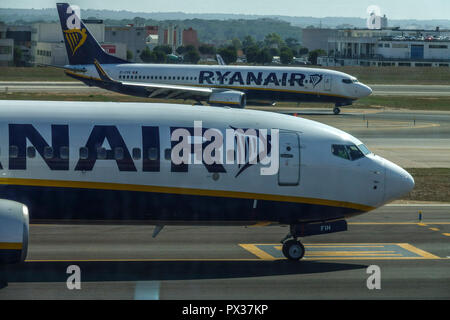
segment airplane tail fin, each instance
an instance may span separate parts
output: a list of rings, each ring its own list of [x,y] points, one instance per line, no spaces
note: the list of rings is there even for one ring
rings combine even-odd
[[[57,8],[59,16],[65,44],[70,64],[74,65],[93,64],[94,60],[95,59],[104,64],[115,64],[128,63],[127,61],[113,56],[105,52],[89,31],[79,16],[75,9],[71,7],[68,3],[57,3]]]

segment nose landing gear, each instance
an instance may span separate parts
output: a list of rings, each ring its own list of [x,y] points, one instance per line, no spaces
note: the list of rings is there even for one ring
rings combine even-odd
[[[292,239],[283,243],[282,250],[284,256],[288,259],[292,261],[297,261],[301,260],[304,256],[305,252],[305,248],[301,242],[297,240]]]
[[[297,240],[296,227],[296,225],[291,225],[290,228],[290,233],[280,242],[283,244],[282,248],[282,252],[284,256],[288,259],[292,261],[297,261],[301,260],[304,256],[305,252],[305,248],[301,242]],[[289,239],[292,238],[294,239]]]
[[[335,107],[333,110],[333,111],[335,115],[339,115],[341,111],[339,107]]]
[[[311,223],[291,224],[289,234],[280,242],[283,244],[282,248],[282,252],[284,256],[288,259],[292,261],[299,261],[304,257],[305,253],[305,249],[303,245],[297,238],[300,237],[304,237],[316,235],[326,234],[345,231],[347,230],[347,224],[345,220],[336,220],[332,221],[328,221]]]

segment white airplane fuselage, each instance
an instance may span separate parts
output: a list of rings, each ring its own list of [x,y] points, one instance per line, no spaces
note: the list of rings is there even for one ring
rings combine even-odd
[[[344,73],[331,70],[295,67],[268,67],[204,65],[186,65],[130,64],[105,64],[101,66],[114,80],[127,82],[175,85],[224,89],[245,92],[247,100],[257,101],[327,102],[338,105],[347,105],[358,99],[371,95],[372,91],[368,86],[358,82],[356,78]],[[94,86],[101,82],[98,73],[93,65],[76,65],[77,68],[86,70],[86,72],[80,73],[72,71],[65,71],[68,75]],[[66,68],[74,68],[69,64]]]
[[[13,200],[28,206],[31,220],[78,220],[141,221],[151,223],[180,224],[229,223],[248,224],[257,220],[288,224],[346,218],[372,210],[410,191],[414,184],[410,175],[398,166],[367,151],[361,141],[342,131],[313,121],[272,113],[238,109],[162,104],[65,102],[0,101],[0,199]],[[195,143],[204,151],[208,146],[208,137],[197,136],[194,128],[200,121],[202,128],[201,135],[211,128],[225,135],[227,129],[254,129],[258,133],[265,130],[272,135],[271,148],[275,146],[274,130],[279,130],[279,159],[279,169],[273,174],[263,175],[260,170],[268,165],[260,163],[201,163],[174,164],[171,153],[179,141],[173,138],[174,131],[180,129],[190,133],[193,152]],[[340,147],[359,148],[353,156],[339,154]]]

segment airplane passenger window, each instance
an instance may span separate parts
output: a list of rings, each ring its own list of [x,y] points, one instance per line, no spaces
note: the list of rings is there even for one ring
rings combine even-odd
[[[100,159],[106,159],[107,155],[106,149],[102,147],[101,148],[97,148],[97,158]]]
[[[69,158],[69,147],[65,146],[64,146],[60,148],[60,158],[64,160],[70,159]]]
[[[347,146],[348,153],[350,154],[352,161],[354,161],[364,157],[364,154],[359,150],[357,146],[353,145],[349,146]]]
[[[45,159],[49,159],[53,158],[53,148],[48,146],[44,147],[44,157]]]
[[[27,146],[27,157],[30,158],[35,158],[36,154],[36,150],[33,146],[29,146],[28,148]]]
[[[346,146],[342,145],[333,145],[332,147],[332,151],[333,155],[334,155],[341,158],[348,160],[350,160],[350,157],[347,151]]]
[[[9,157],[12,158],[17,158],[18,156],[19,150],[17,146],[10,146],[9,149]]]
[[[132,151],[132,156],[134,160],[140,160],[141,158],[141,149],[139,148],[133,148]]]
[[[153,161],[158,159],[158,149],[156,148],[150,148],[148,151],[148,156],[149,160],[152,160]]]
[[[167,160],[171,160],[171,149],[167,148],[169,149],[165,149],[165,159]]]
[[[88,148],[84,147],[81,147],[79,150],[79,158],[83,160],[88,159],[88,153],[89,155]]]
[[[123,148],[119,147],[116,147],[114,150],[114,158],[117,160],[123,160],[124,158],[124,152]]]

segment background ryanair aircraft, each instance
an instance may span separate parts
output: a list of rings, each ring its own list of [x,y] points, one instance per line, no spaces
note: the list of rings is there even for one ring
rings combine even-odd
[[[131,63],[108,54],[104,51],[72,8],[65,2],[57,5],[70,65],[65,66],[66,74],[87,84],[130,95],[153,98],[180,99],[192,99],[198,101],[205,101],[212,105],[223,105],[243,108],[248,101],[262,102],[266,101],[319,102],[334,103],[334,114],[339,114],[341,106],[351,105],[355,100],[368,96],[373,92],[369,87],[359,82],[356,78],[341,72],[319,69],[292,67],[265,67],[213,65],[174,65],[140,64]],[[103,75],[98,73],[94,65],[95,59],[104,68]]]

